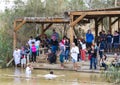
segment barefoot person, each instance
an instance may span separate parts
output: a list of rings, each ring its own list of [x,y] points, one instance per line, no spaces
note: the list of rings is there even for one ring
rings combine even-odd
[[[79,49],[76,45],[75,47],[75,43],[72,43],[72,46],[71,51],[70,49],[72,59],[74,71],[75,70],[79,69],[78,68],[77,62],[77,58],[79,53]]]
[[[59,43],[60,49],[60,50],[58,54],[58,56],[60,56],[61,69],[65,68],[64,67],[64,63],[65,53],[65,46],[63,42],[62,41]]]
[[[21,56],[21,67],[24,68],[26,67],[26,56],[25,49],[26,48],[22,47],[20,52]]]

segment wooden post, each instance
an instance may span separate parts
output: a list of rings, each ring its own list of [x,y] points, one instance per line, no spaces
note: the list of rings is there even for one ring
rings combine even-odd
[[[66,24],[64,24],[64,35],[66,35]]]
[[[109,29],[110,33],[112,33],[112,29],[111,22],[111,17],[109,17]]]
[[[102,30],[104,30],[103,27],[103,18],[101,21],[101,26],[102,24],[101,28],[102,26]],[[98,22],[97,21],[97,23],[98,23]]]
[[[41,24],[42,28],[41,33],[41,35],[44,35],[44,24]]]
[[[120,32],[120,19],[118,19],[118,32]]]
[[[73,42],[73,27],[74,26],[70,25],[70,44],[74,43]],[[70,15],[70,20],[71,18],[70,24],[73,23],[73,15]]]
[[[98,36],[98,26],[97,17],[95,20],[95,42]]]
[[[14,26],[13,39],[13,51],[16,47],[17,38],[16,35],[17,37],[16,33],[15,28],[16,30],[16,21],[14,21]]]

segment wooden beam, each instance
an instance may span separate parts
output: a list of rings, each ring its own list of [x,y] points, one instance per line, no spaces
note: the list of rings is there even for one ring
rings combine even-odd
[[[14,28],[14,31],[16,31],[20,29],[20,27],[24,26],[22,25],[26,23],[26,20],[23,20],[19,25]]]
[[[47,26],[45,26],[47,27],[43,29],[43,33],[44,32],[48,29],[54,24],[52,23],[51,23]]]
[[[87,12],[83,12],[75,11],[77,12],[72,12],[69,14],[74,15],[83,15],[81,14],[86,13],[88,15],[93,15],[91,16],[96,15],[120,15],[120,11],[93,11]]]
[[[13,57],[6,65],[7,68],[10,64],[11,64],[14,59]]]
[[[74,26],[83,19],[86,15],[86,13],[82,13],[82,15],[76,19],[76,20],[71,22],[70,25],[71,26],[73,27]]]
[[[120,18],[118,16],[118,18],[114,20],[111,24],[112,25],[116,23]]]
[[[111,22],[111,17],[109,17],[109,29],[110,33],[112,33],[112,29]]]

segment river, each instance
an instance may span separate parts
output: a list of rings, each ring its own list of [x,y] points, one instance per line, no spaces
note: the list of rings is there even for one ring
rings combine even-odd
[[[104,80],[101,76],[101,74],[95,73],[86,73],[71,71],[64,71],[54,70],[54,74],[59,75],[63,75],[65,76],[61,76],[51,80],[48,80],[41,76],[39,75],[44,75],[49,73],[50,70],[40,70],[36,69],[35,71],[35,68],[32,72],[31,78],[26,78],[25,73],[25,69],[17,68],[9,68],[5,69],[0,69],[0,85],[113,85],[104,81]]]

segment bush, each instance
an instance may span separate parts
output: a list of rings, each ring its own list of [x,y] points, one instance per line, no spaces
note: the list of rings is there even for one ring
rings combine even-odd
[[[4,30],[0,30],[0,62],[1,60],[0,65],[1,67],[5,67],[7,65],[5,64],[9,62],[9,61],[12,57],[12,39],[9,35],[8,36]]]
[[[113,83],[118,83],[116,84],[120,83],[120,67],[116,67],[110,66],[108,69],[108,71],[104,72],[104,76],[106,81]]]

